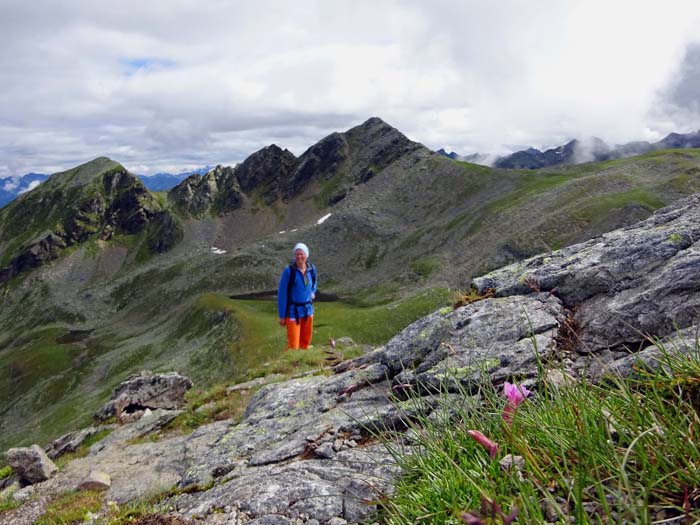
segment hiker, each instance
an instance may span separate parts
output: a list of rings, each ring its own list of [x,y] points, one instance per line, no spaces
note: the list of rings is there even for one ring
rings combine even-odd
[[[293,253],[293,262],[283,270],[278,287],[278,302],[279,322],[281,326],[286,326],[287,332],[287,349],[301,349],[306,350],[311,342],[313,325],[313,301],[317,289],[316,272],[315,266],[308,261],[309,253],[308,247],[304,243],[299,243],[294,246]]]

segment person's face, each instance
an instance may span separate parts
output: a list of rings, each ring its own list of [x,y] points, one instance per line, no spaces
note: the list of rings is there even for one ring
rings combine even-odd
[[[299,249],[297,249],[294,255],[297,266],[304,266],[306,262],[307,258],[303,250]]]

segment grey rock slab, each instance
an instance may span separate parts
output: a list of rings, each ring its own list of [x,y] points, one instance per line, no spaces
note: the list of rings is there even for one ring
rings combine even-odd
[[[472,281],[479,292],[494,288],[498,296],[526,294],[534,290],[548,291],[559,297],[568,308],[575,308],[573,323],[576,330],[577,350],[583,353],[595,353],[611,348],[626,346],[631,350],[639,350],[648,335],[663,337],[692,324],[700,305],[700,197],[696,195],[679,201],[673,205],[658,211],[647,219],[632,226],[611,232],[590,241],[531,258],[477,278]]]
[[[565,314],[561,301],[553,295],[545,293],[482,300],[456,309],[444,308],[415,322],[389,341],[385,346],[355,360],[343,363],[342,370],[353,370],[364,367],[368,368],[379,363],[384,365],[386,377],[391,377],[394,390],[418,387],[429,390],[439,390],[443,385],[452,390],[460,384],[468,388],[487,379],[497,383],[512,376],[536,377],[539,360],[547,359],[553,350],[555,337]]]
[[[235,505],[254,519],[261,519],[267,516],[282,516],[288,519],[315,519],[324,524],[334,518],[341,518],[353,523],[364,520],[377,508],[366,502],[375,500],[382,492],[391,490],[391,480],[400,472],[390,455],[381,445],[368,449],[343,450],[330,459],[313,459],[294,461],[282,464],[240,468],[234,471],[224,483],[216,485],[206,492],[178,495],[164,503],[189,517],[203,517],[227,506]]]
[[[581,330],[580,336],[582,349],[591,350],[624,344],[632,345],[643,343],[647,333],[661,338],[672,333],[677,329],[686,327],[694,321],[700,308],[700,245],[694,245],[684,250],[680,250],[638,281],[635,286],[610,294],[600,295],[582,304],[576,313],[575,317]]]
[[[389,398],[390,384],[386,381],[373,382],[385,376],[384,369],[380,364],[368,369],[359,369],[335,376],[313,376],[265,386],[252,399],[240,424],[226,428],[222,427],[213,442],[208,435],[193,434],[188,440],[188,457],[190,462],[182,485],[205,485],[216,477],[214,473],[229,469],[238,460],[244,459],[251,465],[262,465],[284,461],[312,451],[311,443],[319,444],[328,441],[332,443],[343,434],[348,435],[401,426],[403,415]],[[199,452],[207,445],[210,449],[205,455]],[[342,393],[355,386],[351,393]]]
[[[600,237],[553,252],[536,256],[500,269],[472,281],[480,293],[493,288],[499,296],[528,294],[535,287],[542,291],[555,291],[567,306],[576,305],[597,294],[626,288],[633,285],[650,271],[680,251],[686,249],[700,237],[700,196],[696,195],[679,201],[673,205],[658,211],[649,218],[634,225],[607,233]]]
[[[152,496],[171,489],[179,483],[184,473],[184,439],[179,437],[159,442],[136,444],[116,443],[96,455],[77,459],[67,465],[65,474],[66,478],[74,480],[75,486],[92,471],[99,470],[109,475],[112,481],[105,499],[121,502]]]
[[[6,454],[7,461],[17,475],[26,483],[33,484],[47,480],[58,470],[56,466],[47,455],[42,448],[35,444],[30,447],[10,448]]]

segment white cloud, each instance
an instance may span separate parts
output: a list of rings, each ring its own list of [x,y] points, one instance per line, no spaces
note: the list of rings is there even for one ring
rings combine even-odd
[[[10,177],[5,179],[2,188],[5,191],[10,192],[14,192],[18,187],[20,182],[19,177],[13,176],[15,177]]]
[[[23,189],[19,192],[20,194],[23,193],[30,191],[37,187],[41,182],[42,181],[34,180],[36,181],[32,181],[27,187]]]
[[[597,135],[611,142],[659,138],[669,132],[700,128],[680,107],[660,104],[678,76],[686,48],[700,32],[700,4],[693,1],[543,1],[535,5],[518,0],[489,3],[470,0],[340,2],[263,0],[231,2],[175,0],[125,1],[112,5],[69,0],[65,2],[5,0],[0,7],[0,29],[4,35],[0,56],[0,78],[4,91],[0,101],[0,177],[33,171],[54,172],[105,154],[142,173],[238,161],[273,142],[298,154],[331,131],[342,131],[376,115],[432,149],[442,147],[462,153],[495,151],[502,143],[552,147],[573,136]]]

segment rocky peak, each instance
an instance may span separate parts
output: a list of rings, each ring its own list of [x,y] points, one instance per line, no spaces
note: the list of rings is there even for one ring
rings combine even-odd
[[[240,207],[244,197],[239,185],[236,174],[238,167],[234,167],[217,165],[214,169],[201,176],[196,174],[189,177],[173,188],[168,193],[168,200],[172,202],[181,213],[197,217],[212,212],[221,214],[232,211]]]
[[[285,149],[284,150],[273,144],[252,154],[241,164],[237,167],[236,176],[241,190],[247,194],[254,190],[260,193],[264,203],[269,205],[281,195],[281,186],[289,177],[296,165],[297,159],[292,153]]]
[[[46,182],[0,210],[0,283],[5,281],[26,270],[35,268],[60,255],[63,249],[94,237],[107,239],[115,232],[133,234],[141,232],[153,222],[170,225],[166,229],[176,228],[176,224],[167,219],[156,200],[136,177],[119,164],[105,157],[101,157],[70,170],[52,175]],[[168,231],[160,231],[167,237],[171,237]]]
[[[285,189],[285,197],[291,197],[297,194],[311,181],[328,179],[337,173],[348,159],[349,155],[349,147],[343,134],[335,132],[324,138],[304,152],[299,158],[296,168],[287,183]]]
[[[373,117],[344,133],[334,132],[310,147],[297,159],[290,151],[273,144],[255,152],[234,168],[227,168],[231,172],[223,178],[215,176],[217,187],[203,177],[190,177],[168,192],[168,199],[184,212],[196,216],[209,212],[224,214],[240,207],[244,199],[255,195],[265,205],[270,205],[278,199],[290,200],[298,195],[313,181],[322,182],[341,176],[343,181],[338,181],[339,193],[330,197],[328,204],[332,204],[343,198],[348,189],[354,185],[364,183],[401,156],[423,147],[412,141],[377,117]]]
[[[351,186],[364,183],[402,156],[425,147],[411,141],[403,134],[377,117],[373,117],[344,133],[334,133],[324,138],[301,155],[297,166],[287,187],[286,196],[289,197],[299,193],[311,180],[327,180],[342,175],[344,179],[340,185],[339,197],[331,196],[331,203],[337,202]]]

